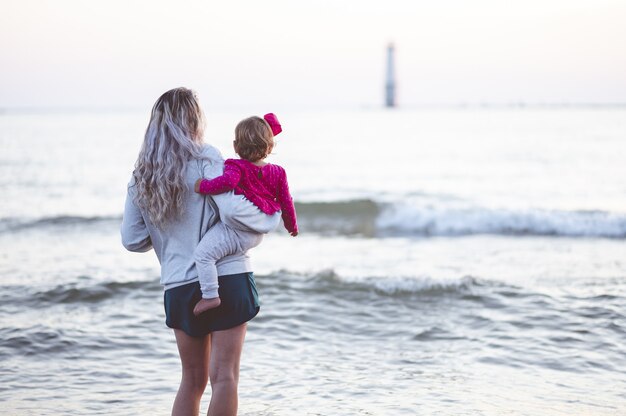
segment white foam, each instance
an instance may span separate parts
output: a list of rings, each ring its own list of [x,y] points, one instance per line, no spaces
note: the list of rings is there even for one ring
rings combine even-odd
[[[497,234],[512,235],[547,235],[622,238],[626,237],[626,214],[613,213],[602,211],[570,211],[535,209],[522,210],[485,208],[468,206],[464,207],[439,205],[423,205],[396,204],[387,206],[376,220],[377,229],[381,231],[404,234],[437,235]]]

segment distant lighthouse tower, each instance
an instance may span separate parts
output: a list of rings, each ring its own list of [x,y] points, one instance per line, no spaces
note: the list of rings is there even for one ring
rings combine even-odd
[[[385,88],[386,95],[385,96],[385,103],[386,107],[391,108],[396,107],[396,99],[395,95],[396,91],[396,85],[394,71],[394,46],[391,42],[387,48],[387,68]]]

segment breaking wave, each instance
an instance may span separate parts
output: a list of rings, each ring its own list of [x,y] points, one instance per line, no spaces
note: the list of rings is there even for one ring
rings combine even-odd
[[[32,219],[27,219],[11,217],[0,219],[0,233],[13,232],[37,228],[64,227],[77,227],[104,223],[121,222],[121,215],[117,216],[88,216],[66,215],[59,215]]]
[[[157,278],[146,281],[113,281],[91,282],[91,284],[83,284],[73,283],[63,284],[52,287],[35,288],[31,286],[19,287],[3,287],[4,291],[0,298],[3,304],[13,303],[23,305],[30,305],[34,307],[45,306],[52,304],[94,304],[121,297],[131,297],[135,298],[146,297],[151,297],[163,290]]]
[[[339,289],[354,291],[364,290],[369,291],[375,291],[381,294],[387,295],[424,294],[438,294],[464,292],[472,288],[488,284],[488,282],[479,279],[472,276],[466,276],[443,278],[436,278],[429,276],[416,276],[378,277],[374,276],[368,277],[350,277],[340,276],[332,270],[328,270],[316,274],[309,280],[318,284],[324,284],[328,285],[331,291]]]
[[[395,236],[459,236],[480,234],[617,238],[626,238],[626,214],[621,214],[603,211],[576,211],[533,209],[524,210],[496,209],[471,206],[460,206],[444,203],[434,204],[378,203],[368,200],[357,201],[298,204],[299,219],[304,230],[326,234],[352,234],[376,237]]]
[[[299,226],[303,232],[325,235],[338,235],[376,237],[412,236],[417,237],[442,236],[460,236],[484,234],[499,235],[585,237],[612,238],[619,239],[626,238],[626,213],[620,213],[597,210],[570,210],[489,208],[445,200],[421,202],[378,202],[368,199],[346,201],[324,202],[308,202],[296,204]],[[23,230],[57,228],[72,229],[90,226],[118,227],[121,221],[121,215],[93,216],[60,215],[35,219],[7,218],[0,219],[0,233],[19,232]]]
[[[393,234],[434,235],[448,236],[480,234],[524,235],[622,238],[626,237],[626,214],[619,214],[603,211],[570,211],[535,209],[525,210],[491,209],[474,207],[462,208],[427,208],[407,206],[393,206],[386,210],[377,219],[377,226],[381,232]]]

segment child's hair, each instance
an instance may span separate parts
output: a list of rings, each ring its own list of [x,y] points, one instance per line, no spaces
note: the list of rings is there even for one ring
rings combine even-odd
[[[273,149],[274,145],[274,136],[268,123],[263,119],[257,116],[253,116],[240,121],[235,129],[235,140],[234,145],[239,156],[243,159],[253,162],[263,159],[269,155]]]

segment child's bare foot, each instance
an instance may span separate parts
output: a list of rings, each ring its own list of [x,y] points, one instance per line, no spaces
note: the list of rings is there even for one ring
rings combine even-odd
[[[206,299],[202,299],[196,304],[194,308],[193,313],[197,316],[210,309],[217,308],[221,303],[221,301],[219,297],[215,297],[217,298]]]

